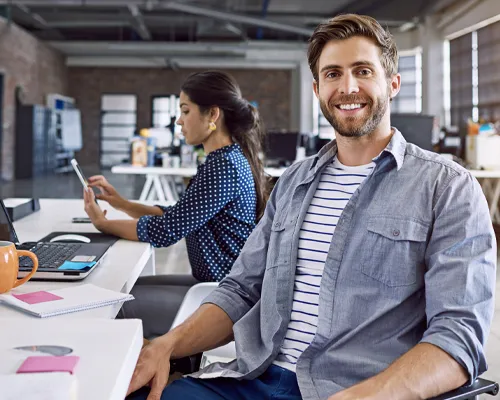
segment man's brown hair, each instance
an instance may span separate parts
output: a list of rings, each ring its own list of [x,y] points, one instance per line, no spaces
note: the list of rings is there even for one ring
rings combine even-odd
[[[308,57],[308,62],[314,78],[318,83],[318,62],[324,46],[331,40],[344,40],[358,36],[369,38],[381,49],[381,63],[388,78],[396,74],[398,70],[398,51],[393,37],[388,30],[384,29],[374,18],[368,16],[352,14],[343,14],[335,17],[322,24],[318,25],[309,40]]]

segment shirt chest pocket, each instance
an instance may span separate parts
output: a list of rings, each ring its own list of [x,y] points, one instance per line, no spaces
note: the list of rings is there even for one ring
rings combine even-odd
[[[391,287],[406,286],[416,284],[420,270],[423,275],[424,256],[429,226],[413,219],[381,216],[369,218],[366,235],[364,240],[361,264],[361,272],[366,275]]]
[[[282,212],[277,213],[272,223],[268,249],[267,259],[267,263],[266,268],[269,269],[278,266],[283,260],[283,249],[285,232],[286,216],[286,212],[280,211]]]

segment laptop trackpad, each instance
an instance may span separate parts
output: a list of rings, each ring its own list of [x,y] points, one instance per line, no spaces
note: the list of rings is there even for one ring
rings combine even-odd
[[[73,257],[72,262],[91,262],[95,260],[96,258],[96,256],[91,256],[80,255]]]

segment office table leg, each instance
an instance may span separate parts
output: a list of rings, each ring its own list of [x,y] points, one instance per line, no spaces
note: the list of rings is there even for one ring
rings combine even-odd
[[[153,247],[151,250],[151,255],[149,258],[140,274],[140,276],[149,276],[156,275],[155,266],[155,250]]]
[[[175,178],[168,176],[160,176],[160,182],[165,194],[166,199],[169,201],[177,201],[178,199],[177,192],[176,194],[175,187],[175,181],[172,180]]]
[[[500,224],[500,213],[498,204],[500,199],[500,178],[483,178],[481,186],[488,202],[490,214],[492,221]]]
[[[161,183],[160,178],[158,175],[155,175],[154,180],[154,190],[156,193],[156,197],[157,197],[159,201],[164,202],[167,200],[171,200],[165,198],[165,194]]]
[[[148,199],[148,195],[151,189],[151,187],[153,183],[153,176],[151,175],[147,175],[146,177],[146,181],[141,192],[141,194],[139,200],[140,201],[145,201]]]
[[[491,191],[493,192],[491,200],[490,210],[490,214],[494,223],[500,224],[500,212],[499,208],[500,192],[500,178],[496,178],[498,179],[495,179],[496,183],[493,190]]]

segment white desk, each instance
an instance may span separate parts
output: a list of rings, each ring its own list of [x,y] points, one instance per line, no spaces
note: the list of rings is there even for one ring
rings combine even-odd
[[[119,174],[142,175],[146,175],[146,181],[144,185],[140,196],[139,201],[153,200],[157,199],[161,201],[177,201],[178,197],[175,186],[176,184],[176,178],[192,178],[196,173],[198,168],[178,168],[156,167],[139,167],[128,165],[118,165],[111,168],[112,173]],[[265,173],[273,177],[280,177],[286,168],[265,168]]]
[[[500,211],[499,207],[500,195],[500,170],[470,170],[471,174],[478,179],[482,180],[481,185],[484,193],[489,205],[490,213],[491,218],[494,223],[500,224]]]
[[[0,319],[0,374],[4,379],[6,375],[14,374],[26,357],[33,355],[25,351],[13,350],[16,346],[41,345],[61,345],[74,349],[72,354],[81,357],[75,369],[75,374],[78,400],[124,400],[142,345],[142,325],[140,320],[91,320],[74,319],[70,321],[64,321],[50,318],[45,320],[21,319]]]
[[[81,281],[66,282],[31,281],[19,287],[19,291],[28,292],[39,290],[51,290],[86,283],[90,283],[108,289],[128,294],[141,273],[153,275],[155,262],[153,247],[146,243],[118,240],[109,250],[104,260],[88,277]],[[40,210],[14,223],[15,228],[21,242],[35,241],[54,231],[89,232],[98,232],[91,224],[75,224],[71,222],[72,217],[84,217],[83,200],[72,200],[40,199]],[[72,314],[63,315],[50,318],[72,318],[76,315],[80,318],[114,318],[122,305],[114,305]],[[35,318],[11,309],[4,305],[0,305],[0,318]],[[104,205],[102,207],[108,210],[108,218],[129,218],[124,214]]]

